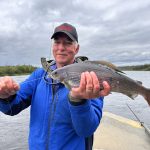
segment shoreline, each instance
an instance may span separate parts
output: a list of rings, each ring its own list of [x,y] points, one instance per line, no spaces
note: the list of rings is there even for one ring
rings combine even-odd
[[[36,69],[40,67],[36,67],[31,65],[17,65],[15,66],[0,66],[0,76],[11,76],[28,75],[30,74]],[[143,64],[145,65],[140,65],[124,66],[118,66],[119,69],[123,71],[150,71],[150,64]]]
[[[15,66],[0,66],[0,76],[13,76],[17,75],[15,76],[23,75],[27,75],[31,73],[36,69],[39,68],[31,65],[17,65]]]

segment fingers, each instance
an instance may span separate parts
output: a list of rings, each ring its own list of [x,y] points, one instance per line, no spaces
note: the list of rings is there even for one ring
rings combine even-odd
[[[93,72],[83,72],[81,75],[80,86],[77,88],[72,88],[71,93],[70,93],[72,97],[78,98],[85,99],[95,98],[99,96],[99,92],[100,88],[98,79],[95,73]]]
[[[102,87],[100,84],[101,81],[99,80],[96,74],[97,73],[91,72],[83,72],[81,75],[80,86],[76,88],[72,88],[71,92],[70,93],[72,97],[82,99],[87,99],[96,98],[101,96],[105,96],[109,94],[110,92],[110,88],[109,84],[105,81],[102,83]]]
[[[82,99],[87,99],[87,96],[88,98],[91,94],[93,90],[93,83],[92,78],[89,72],[83,72],[81,75],[80,84],[78,88],[72,88],[70,94],[72,97]]]
[[[79,87],[72,88],[70,92],[70,94],[72,97],[82,99],[82,94],[83,94],[86,87],[86,80],[84,71],[81,75],[80,83]]]
[[[91,76],[92,76],[93,84],[93,96],[94,94],[97,98],[99,96],[100,86],[99,81],[97,76],[94,72],[90,72]]]
[[[93,80],[91,74],[89,72],[85,72],[85,76],[86,86],[85,90],[88,95],[91,95],[89,94],[93,93]]]
[[[13,83],[13,86],[16,91],[18,91],[20,88],[19,84],[15,83]]]
[[[109,84],[105,81],[104,80],[102,84],[103,86],[103,90],[100,91],[99,95],[103,96],[107,96],[110,92],[111,88]]]
[[[0,98],[6,98],[10,96],[15,94],[18,89],[19,91],[19,85],[14,81],[13,80],[13,79],[7,76],[0,78]]]
[[[86,77],[84,71],[81,75],[81,77],[79,89],[82,91],[84,91],[86,87]]]

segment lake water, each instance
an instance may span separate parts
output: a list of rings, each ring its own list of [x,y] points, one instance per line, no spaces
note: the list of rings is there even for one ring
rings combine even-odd
[[[0,150],[27,150],[28,148],[28,134],[29,128],[28,130],[29,124],[29,112],[30,108],[28,108],[17,115],[12,117],[10,116],[5,115],[0,112]],[[140,96],[137,97],[134,101],[124,95],[116,93],[113,93],[106,97],[105,98],[104,111],[108,111],[131,119],[136,120],[136,119],[130,110],[128,109],[127,104],[129,105],[139,118],[142,122],[144,122],[149,125],[150,125],[150,108],[144,99]],[[148,71],[130,71],[126,72],[128,76],[136,80],[142,81],[144,86],[149,87],[150,87],[150,72]],[[13,77],[17,82],[20,82],[24,80],[28,76],[17,76]]]

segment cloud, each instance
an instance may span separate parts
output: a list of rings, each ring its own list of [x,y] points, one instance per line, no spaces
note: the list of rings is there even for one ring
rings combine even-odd
[[[126,1],[120,0],[87,0],[86,2],[82,0],[77,0],[73,1],[67,0],[66,1],[60,0],[59,1],[39,0],[1,0],[0,3],[0,51],[0,65],[13,64],[40,64],[40,57],[50,57],[50,50],[51,46],[50,37],[53,31],[54,27],[64,22],[68,22],[76,26],[79,36],[79,40],[81,48],[79,54],[88,56],[92,59],[105,59],[113,62],[119,64],[139,62],[143,63],[148,62],[150,55],[149,51],[150,47],[149,41],[150,37],[150,21],[149,17],[150,11],[150,1],[148,0],[143,1],[141,0]]]

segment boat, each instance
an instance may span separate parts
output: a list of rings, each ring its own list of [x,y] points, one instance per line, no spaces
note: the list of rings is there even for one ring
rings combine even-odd
[[[108,112],[104,112],[103,115],[100,125],[96,131],[94,135],[94,150],[150,150],[150,133],[149,126],[142,124],[138,121],[136,121]]]

